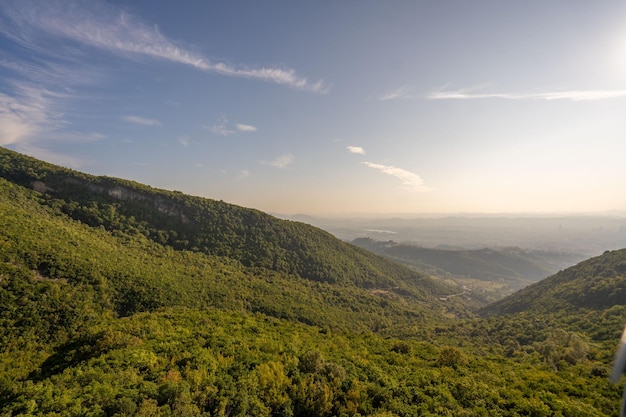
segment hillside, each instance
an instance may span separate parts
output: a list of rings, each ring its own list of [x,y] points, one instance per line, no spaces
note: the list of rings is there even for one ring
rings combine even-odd
[[[480,331],[466,329],[462,331],[474,332],[485,343],[496,343],[508,346],[509,353],[536,352],[555,367],[564,366],[563,361],[573,363],[587,357],[597,346],[605,346],[604,361],[612,361],[613,355],[612,350],[619,339],[626,319],[626,249],[609,251],[602,255],[589,259],[530,286],[477,311],[485,320],[480,321]]]
[[[399,243],[392,241],[377,241],[370,238],[357,238],[350,243],[387,257],[421,272],[444,279],[452,279],[485,293],[494,298],[502,297],[553,274],[584,259],[581,255],[542,250],[526,250],[514,247],[506,248],[486,248],[474,250],[462,249],[446,249],[426,248],[415,245]]]
[[[328,233],[303,223],[281,220],[261,212],[213,200],[185,195],[181,193],[155,189],[135,182],[107,177],[97,177],[59,167],[4,149],[0,147],[0,176],[16,184],[42,192],[45,204],[87,225],[133,235],[142,235],[159,244],[178,250],[185,250],[234,259],[247,267],[259,267],[294,275],[313,281],[386,290],[394,288],[423,300],[431,299],[441,293],[449,293],[451,289],[406,268],[336,239]]]
[[[626,317],[626,306],[600,306],[591,332],[585,327],[554,329],[567,323],[548,314],[528,318],[520,314],[474,319],[461,296],[443,302],[438,298],[453,289],[302,223],[279,221],[263,213],[210,200],[155,189],[124,180],[89,176],[2,150],[0,188],[0,416],[360,416],[582,416],[614,416],[622,391],[605,377],[613,355],[615,326],[620,332]],[[571,322],[579,323],[585,312],[573,312]],[[281,264],[292,259],[296,267]],[[599,264],[598,275],[607,264]]]
[[[187,251],[176,251],[150,241],[142,235],[111,234],[105,230],[86,226],[38,202],[36,193],[0,180],[0,204],[1,272],[16,279],[3,281],[4,285],[23,294],[26,309],[28,302],[43,304],[35,295],[54,288],[53,294],[78,291],[90,299],[85,301],[101,310],[110,309],[122,316],[166,306],[215,307],[256,311],[331,328],[379,328],[429,313],[415,296],[402,296],[389,291],[383,295],[367,289],[314,282],[291,275],[260,268],[246,267],[232,259]]]
[[[577,311],[594,310],[598,311],[610,309],[614,306],[624,305],[626,298],[626,249],[609,251],[600,256],[589,259],[526,288],[510,296],[496,302],[480,310],[482,315],[498,315],[525,312],[548,314],[554,314],[566,312],[570,314]]]

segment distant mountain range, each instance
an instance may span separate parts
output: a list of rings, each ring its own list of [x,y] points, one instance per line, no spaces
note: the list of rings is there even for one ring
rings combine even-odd
[[[304,221],[328,231],[342,240],[350,241],[364,236],[379,241],[393,240],[398,243],[415,245],[426,248],[468,250],[476,250],[485,248],[518,247],[526,251],[541,251],[578,254],[587,257],[600,255],[606,250],[612,250],[626,247],[626,216],[616,213],[580,215],[569,214],[523,215],[506,214],[476,215],[469,214],[428,216],[408,215],[401,217],[347,217],[327,218],[307,216],[285,216],[285,218]]]
[[[525,250],[516,247],[502,248],[487,248],[474,250],[425,248],[407,243],[403,244],[392,241],[377,241],[370,238],[359,238],[350,242],[369,250],[411,267],[421,272],[444,279],[450,279],[467,283],[474,283],[476,287],[486,289],[487,285],[482,286],[480,281],[498,284],[491,292],[492,296],[498,296],[510,293],[549,276],[584,259],[582,255],[540,250]]]

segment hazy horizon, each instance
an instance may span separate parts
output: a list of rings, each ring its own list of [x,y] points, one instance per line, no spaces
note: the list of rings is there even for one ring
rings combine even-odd
[[[300,216],[304,217],[338,219],[349,219],[353,218],[374,219],[386,219],[390,218],[411,219],[417,219],[422,218],[426,219],[437,218],[508,218],[512,219],[517,218],[552,218],[575,217],[595,217],[626,218],[626,211],[612,210],[602,212],[495,212],[491,213],[487,212],[435,212],[431,213],[419,212],[412,213],[376,212],[360,212],[344,213],[338,212],[304,213],[299,212],[293,213],[289,213],[267,212],[270,214],[281,217],[288,217],[295,218]]]
[[[44,160],[92,174],[126,178],[156,187],[224,201],[268,212],[317,216],[488,215],[626,214],[626,142],[622,139],[626,128],[626,3],[609,1],[585,2],[531,0],[526,2],[404,1],[389,3],[362,1],[297,3],[245,1],[234,3],[148,1],[4,0],[0,8],[0,145]]]

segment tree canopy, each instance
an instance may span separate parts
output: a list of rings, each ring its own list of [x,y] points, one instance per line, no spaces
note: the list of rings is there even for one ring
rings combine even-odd
[[[128,181],[87,175],[44,163],[0,148],[0,416],[118,416],[195,415],[218,416],[582,416],[615,415],[622,389],[609,383],[607,375],[626,315],[623,290],[626,251],[614,251],[571,268],[514,297],[479,312],[486,318],[475,317],[463,299],[442,301],[438,297],[456,289],[346,243],[305,224],[278,220],[264,213],[219,202],[151,188]]]

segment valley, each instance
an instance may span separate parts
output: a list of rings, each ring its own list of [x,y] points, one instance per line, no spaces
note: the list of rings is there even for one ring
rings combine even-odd
[[[328,231],[342,240],[351,241],[360,238],[369,238],[376,241],[390,241],[432,249],[473,250],[507,248],[516,247],[526,251],[543,251],[579,255],[585,257],[597,256],[605,251],[626,247],[626,217],[625,213],[592,213],[585,215],[575,215],[483,214],[416,215],[404,214],[396,217],[347,215],[339,217],[287,216],[279,216],[284,218],[304,221]]]
[[[317,227],[215,200],[154,188],[129,180],[87,175],[0,148],[0,416],[379,416],[614,416],[619,408],[622,387],[607,380],[626,318],[626,249],[613,248],[591,256],[581,252],[495,248],[432,250],[401,243],[364,240],[350,244]],[[456,268],[467,269],[466,279],[526,287],[516,292],[481,297],[458,280],[464,273]]]
[[[501,298],[585,259],[583,255],[542,250],[526,250],[516,247],[490,249],[486,248],[481,249],[425,248],[408,243],[402,244],[391,241],[376,241],[370,238],[357,238],[350,243],[389,258],[441,281],[454,283],[466,289],[465,294],[473,293],[488,302]]]

